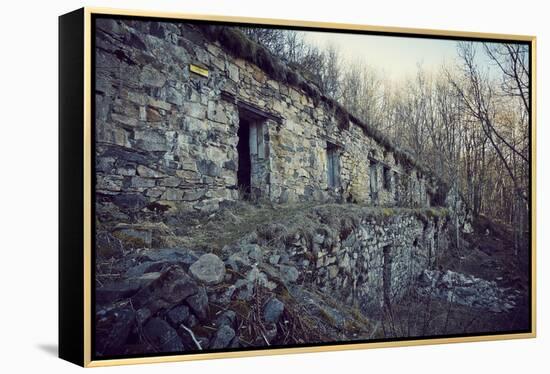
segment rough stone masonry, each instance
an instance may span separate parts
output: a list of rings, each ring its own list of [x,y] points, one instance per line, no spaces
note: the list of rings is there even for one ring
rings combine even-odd
[[[243,199],[266,201],[277,204],[309,201],[347,203],[396,208],[422,209],[447,206],[453,212],[446,186],[404,152],[395,147],[381,134],[345,111],[342,106],[319,92],[315,85],[273,57],[262,47],[227,28],[188,23],[103,19],[96,19],[95,55],[95,133],[96,213],[99,221],[131,223],[138,211],[165,214],[193,212],[211,213],[220,209],[220,204]],[[359,228],[327,243],[320,233],[309,249],[298,243],[294,249],[304,254],[305,261],[292,278],[306,279],[328,291],[337,289],[348,302],[355,303],[358,294],[364,303],[377,305],[403,294],[406,285],[431,265],[436,252],[445,246],[446,214],[422,220],[413,212],[400,212],[384,226],[365,218]],[[151,231],[129,225],[126,232],[143,243],[151,243]],[[193,269],[207,277],[209,261],[204,260]]]
[[[265,48],[248,39],[234,28],[200,23],[97,18],[95,28],[95,155],[96,249],[108,270],[96,285],[97,354],[104,355],[222,348],[286,343],[285,325],[293,309],[329,323],[319,332],[319,341],[371,338],[374,331],[351,331],[350,321],[361,323],[362,315],[377,319],[387,306],[394,305],[414,286],[417,292],[455,300],[458,304],[504,312],[515,306],[494,283],[437,268],[438,258],[446,249],[454,229],[470,230],[467,211],[458,194],[379,133],[321,92],[314,82],[269,54]],[[221,228],[239,199],[260,202],[254,209],[295,209],[282,222],[263,222],[242,235],[215,248],[193,247],[194,237],[182,244],[165,233],[188,232],[190,217],[201,217],[206,224],[193,230],[204,230],[208,224]],[[254,324],[243,319],[243,308],[253,307],[261,314],[266,334],[253,336]]]
[[[230,51],[229,41],[221,43],[206,25],[98,19],[96,27],[95,68],[96,185],[99,212],[119,210],[121,215],[144,208],[174,211],[215,211],[221,202],[245,198],[262,199],[277,203],[300,201],[346,201],[388,206],[422,207],[442,204],[442,184],[374,130],[344,111],[340,105],[320,94],[317,89],[294,72],[283,78],[278,74],[277,79],[245,57],[245,52]],[[257,52],[266,51],[249,40],[241,40],[245,48],[259,48]]]

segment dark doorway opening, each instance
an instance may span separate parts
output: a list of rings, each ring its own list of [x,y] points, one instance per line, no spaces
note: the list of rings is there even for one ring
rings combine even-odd
[[[242,198],[247,198],[250,196],[251,188],[251,166],[250,139],[250,125],[249,121],[241,116],[239,119],[238,138],[237,148],[238,156],[237,182]]]

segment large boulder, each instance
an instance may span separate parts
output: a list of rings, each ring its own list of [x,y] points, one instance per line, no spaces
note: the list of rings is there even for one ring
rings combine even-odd
[[[193,277],[203,283],[209,285],[214,285],[219,283],[223,281],[225,274],[225,265],[219,257],[214,254],[209,253],[203,255],[194,263],[190,266],[189,270]]]
[[[199,289],[195,281],[178,265],[173,265],[165,269],[157,279],[142,289],[132,297],[132,303],[136,310],[142,309],[146,309],[150,312],[146,315],[152,315],[162,309],[167,310],[180,303],[188,297],[197,293]]]
[[[110,302],[131,297],[143,287],[145,287],[156,280],[162,275],[158,272],[148,272],[150,273],[145,273],[138,277],[134,277],[115,282],[109,283],[97,288],[95,294],[96,302],[100,304],[103,303]]]

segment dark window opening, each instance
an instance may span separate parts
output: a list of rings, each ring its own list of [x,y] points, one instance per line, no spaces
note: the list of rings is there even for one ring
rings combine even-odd
[[[339,155],[339,151],[337,146],[331,143],[327,143],[327,184],[329,188],[336,188],[340,186],[340,174]]]
[[[250,196],[251,188],[251,173],[252,165],[250,151],[250,122],[244,118],[240,117],[239,121],[237,150],[238,154],[237,182],[242,198],[247,198]]]
[[[378,199],[378,187],[377,166],[377,162],[373,160],[371,160],[369,166],[369,176],[370,190],[371,200],[373,203],[377,203]]]

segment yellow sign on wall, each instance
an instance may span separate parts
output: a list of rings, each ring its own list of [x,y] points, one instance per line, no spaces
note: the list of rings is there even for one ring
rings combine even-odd
[[[209,72],[208,69],[202,68],[196,65],[192,64],[190,64],[189,67],[190,71],[197,74],[202,76],[207,77],[209,76]]]

